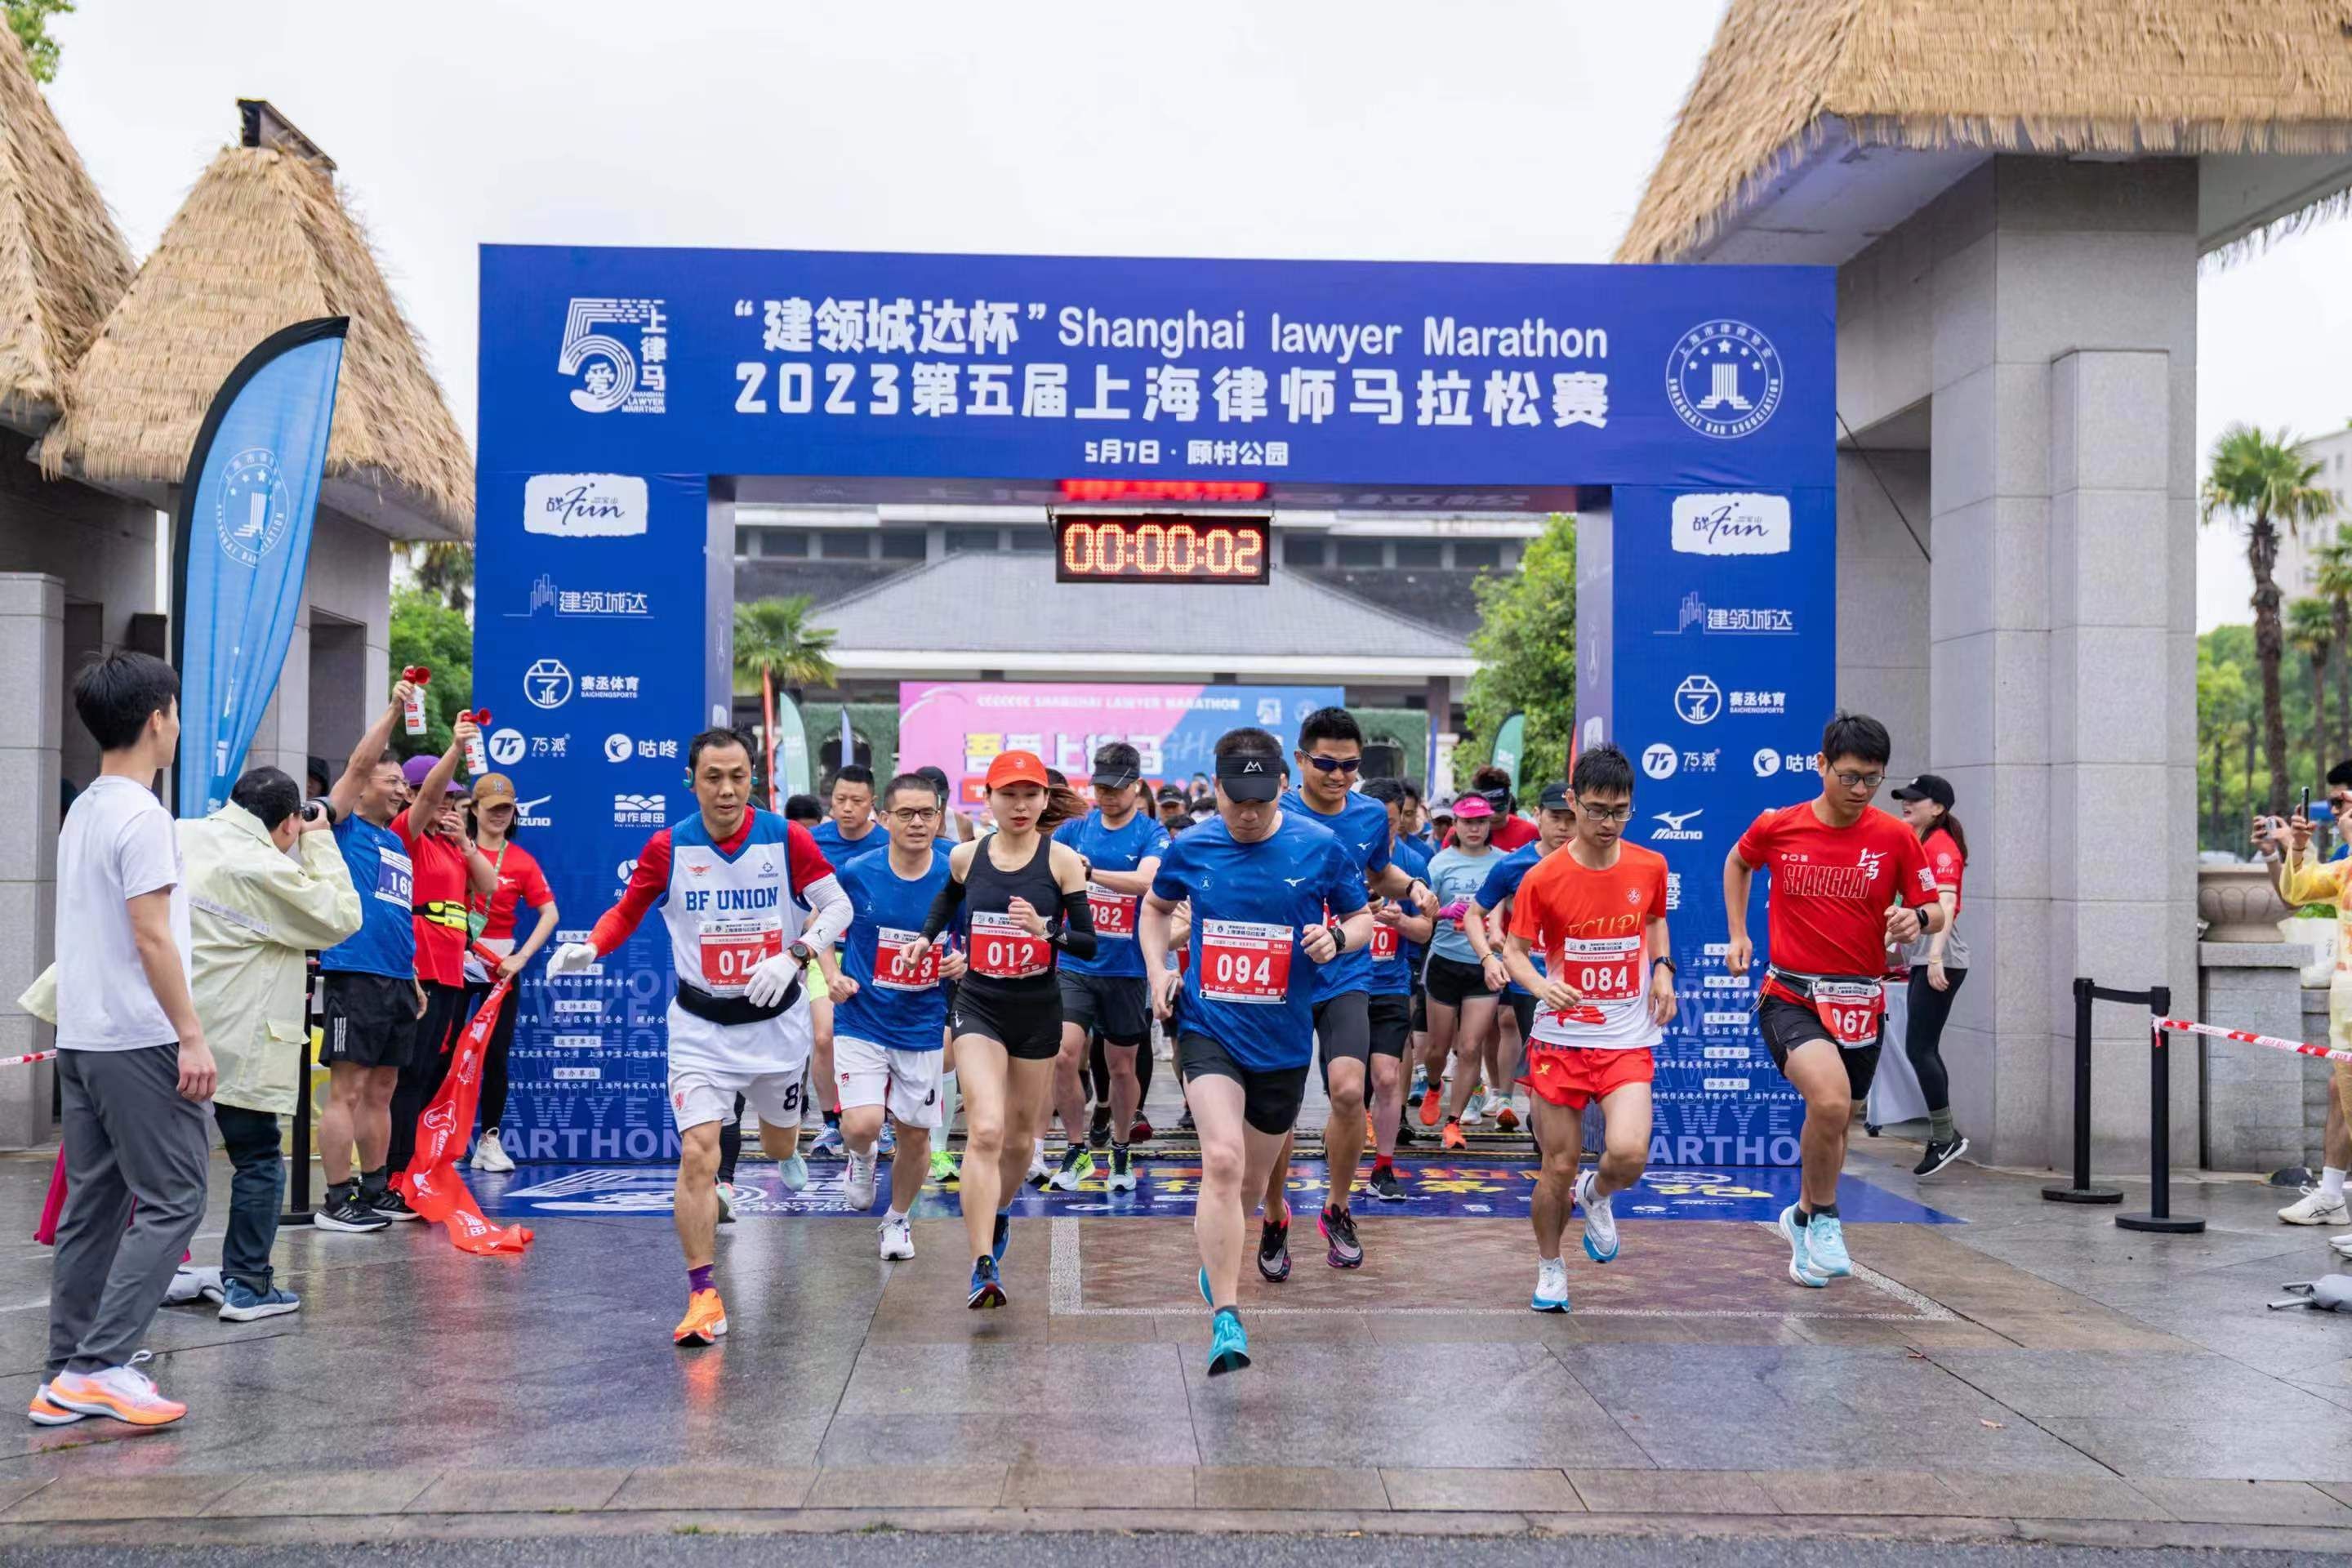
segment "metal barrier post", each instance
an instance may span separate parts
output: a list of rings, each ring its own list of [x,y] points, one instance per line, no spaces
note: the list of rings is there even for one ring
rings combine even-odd
[[[2169,1202],[2168,1059],[2164,1033],[2152,1020],[2169,1015],[2169,988],[2158,985],[2147,994],[2150,1009],[2151,1077],[2151,1198],[2148,1211],[2116,1215],[2116,1226],[2128,1230],[2170,1235],[2200,1233],[2206,1228],[2203,1217],[2171,1215]]]
[[[291,1184],[289,1205],[278,1219],[281,1226],[311,1226],[314,1216],[310,1200],[311,1101],[310,1023],[313,1014],[317,976],[314,969],[309,978],[300,1042],[298,1054],[297,1103],[294,1114]]]
[[[2075,1006],[2073,1126],[2074,1141],[2074,1175],[2071,1186],[2047,1185],[2042,1191],[2045,1201],[2082,1205],[2119,1205],[2124,1195],[2120,1189],[2091,1185],[2091,1119],[2093,980],[2077,976],[2073,986]]]

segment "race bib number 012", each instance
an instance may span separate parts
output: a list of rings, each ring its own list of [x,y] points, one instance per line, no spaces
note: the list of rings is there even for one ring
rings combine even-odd
[[[1205,1000],[1244,1005],[1279,1005],[1286,1001],[1295,932],[1289,926],[1211,919],[1200,924],[1200,989]]]
[[[1090,911],[1097,939],[1134,940],[1138,896],[1122,894],[1090,881],[1087,890]]]
[[[744,992],[752,971],[761,962],[782,952],[783,936],[780,927],[757,921],[707,921],[700,927],[699,944],[704,990],[716,996],[740,996]]]
[[[973,911],[970,917],[969,962],[971,973],[992,978],[1005,979],[1029,978],[1046,973],[1051,964],[1048,940],[1028,932],[1011,914],[1000,911]]]
[[[927,948],[919,964],[909,961],[905,950],[918,940],[919,932],[895,928],[878,927],[877,932],[877,951],[875,963],[875,984],[879,988],[910,992],[929,989],[940,982],[940,946],[935,943]]]

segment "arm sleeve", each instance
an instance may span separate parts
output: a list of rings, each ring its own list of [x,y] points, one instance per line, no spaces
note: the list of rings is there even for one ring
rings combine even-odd
[[[921,935],[927,940],[935,940],[952,921],[958,910],[962,904],[966,890],[963,882],[955,877],[951,871],[935,896],[923,921]]]
[[[635,930],[646,913],[666,897],[670,875],[671,840],[667,828],[656,832],[646,844],[620,900],[597,921],[587,940],[602,957],[617,949]]]
[[[1507,858],[1488,873],[1475,898],[1475,902],[1483,909],[1491,910],[1499,907],[1516,892],[1524,868],[1513,863],[1516,857],[1515,851],[1514,856]]]
[[[812,914],[802,929],[801,939],[814,948],[830,949],[847,930],[852,921],[854,907],[846,892],[841,888],[838,879],[828,871],[823,878],[801,890],[811,905]]]
[[[1080,959],[1089,959],[1095,956],[1097,945],[1087,892],[1082,889],[1062,891],[1058,924],[1051,938],[1054,944],[1066,953]]]

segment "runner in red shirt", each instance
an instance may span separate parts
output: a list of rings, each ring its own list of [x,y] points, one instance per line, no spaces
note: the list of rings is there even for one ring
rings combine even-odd
[[[1906,945],[1944,922],[1936,880],[1916,836],[1897,817],[1870,809],[1892,752],[1889,732],[1873,718],[1840,712],[1822,732],[1820,797],[1759,816],[1726,859],[1724,890],[1729,938],[1725,967],[1735,977],[1748,973],[1753,951],[1746,922],[1751,881],[1759,868],[1773,876],[1768,904],[1769,968],[1759,993],[1758,1021],[1775,1064],[1805,1100],[1800,1201],[1782,1211],[1779,1225],[1793,1248],[1790,1274],[1799,1285],[1818,1288],[1853,1272],[1835,1203],[1853,1110],[1865,1100],[1880,1054],[1887,947]]]
[[[1568,1311],[1567,1269],[1559,1253],[1572,1204],[1585,1209],[1584,1250],[1596,1264],[1613,1260],[1620,1245],[1610,1199],[1639,1180],[1645,1166],[1652,1125],[1653,1048],[1677,1010],[1667,928],[1667,870],[1664,857],[1620,837],[1632,811],[1633,773],[1623,752],[1604,743],[1585,749],[1573,768],[1575,822],[1567,843],[1529,869],[1513,897],[1504,965],[1536,999],[1524,1076],[1543,1163],[1532,1206],[1540,1271],[1530,1306],[1537,1311]],[[1579,1173],[1582,1110],[1597,1099],[1603,1109],[1604,1151],[1596,1170]]]

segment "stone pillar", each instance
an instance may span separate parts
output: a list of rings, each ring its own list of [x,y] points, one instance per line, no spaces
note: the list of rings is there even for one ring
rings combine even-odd
[[[53,958],[63,682],[63,584],[53,575],[0,573],[0,670],[6,670],[12,700],[0,704],[0,797],[11,805],[0,816],[0,1058],[49,1049],[53,1031],[17,1007],[16,1000]],[[46,1142],[52,1135],[53,1062],[0,1069],[0,1149],[22,1149]]]
[[[2265,1172],[2304,1163],[2305,1152],[2303,1094],[2305,1058],[2276,1049],[2195,1036],[2172,1036],[2168,1048],[2178,1051],[2173,1074],[2176,1093],[2184,1072],[2194,1084],[2201,1053],[2205,1089],[2204,1163],[2216,1170]],[[2200,942],[2200,988],[2197,1017],[2277,1038],[2302,1039],[2305,1018],[2300,973],[2311,952],[2301,942]],[[2174,1143],[2176,1165],[2195,1163],[2197,1146]]]
[[[1836,702],[1843,709],[1869,713],[1888,726],[1895,743],[1888,777],[1902,781],[1928,769],[1930,507],[1928,456],[1925,451],[1872,450],[1866,458],[1848,447],[1839,453],[1837,471],[1837,595]]]

